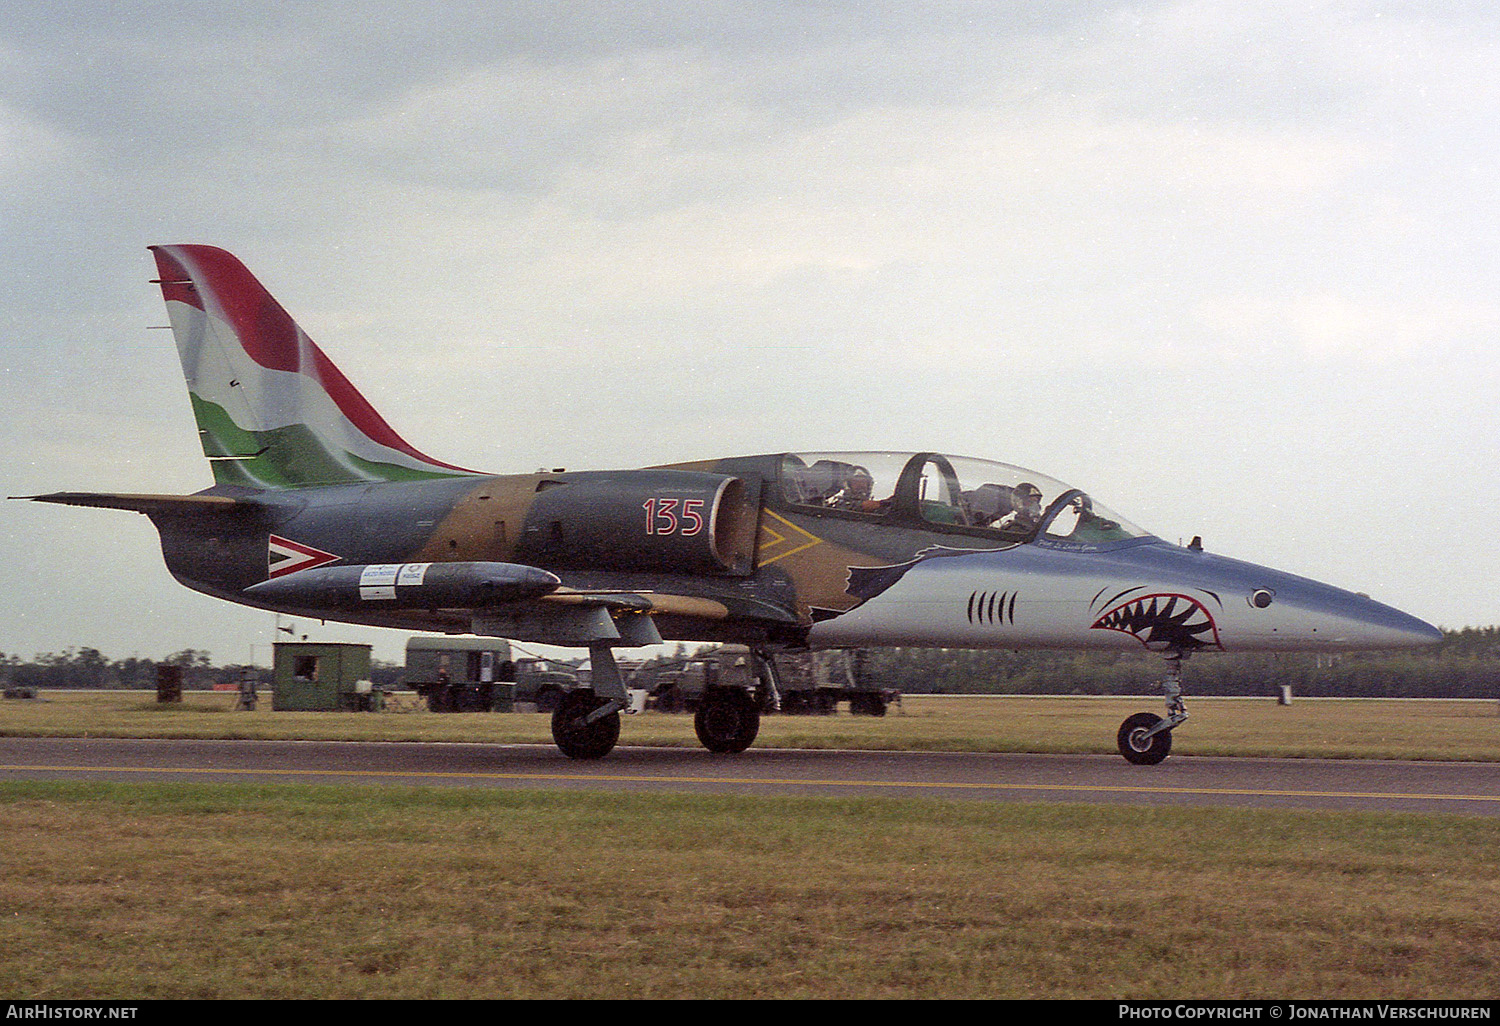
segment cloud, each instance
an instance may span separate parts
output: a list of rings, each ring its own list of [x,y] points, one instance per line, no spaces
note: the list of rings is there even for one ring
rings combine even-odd
[[[1440,360],[1453,354],[1477,351],[1475,343],[1483,340],[1485,351],[1500,327],[1500,305],[1469,302],[1447,302],[1434,297],[1356,298],[1324,293],[1276,297],[1213,297],[1200,301],[1194,314],[1210,334],[1223,340],[1223,353],[1230,358],[1290,359],[1318,364],[1337,363],[1344,366]]]
[[[1500,17],[1486,6],[1174,1],[1124,5],[512,3],[475,15],[472,4],[371,2],[229,7],[124,1],[19,6],[0,28],[0,211],[10,244],[0,252],[0,449],[15,490],[82,486],[191,490],[207,483],[171,350],[144,246],[154,242],[205,241],[235,250],[404,435],[433,455],[496,470],[640,464],[747,450],[934,447],[1017,462],[1098,488],[1127,514],[1164,525],[1224,496],[1212,534],[1251,559],[1269,539],[1296,569],[1299,552],[1257,516],[1272,497],[1328,478],[1328,452],[1380,438],[1380,451],[1339,486],[1341,499],[1382,511],[1381,493],[1433,466],[1487,465],[1500,266],[1494,252]],[[1491,622],[1484,585],[1430,584],[1430,553],[1405,569],[1415,593],[1448,622]],[[1433,503],[1456,509],[1500,501],[1488,476],[1435,473]],[[1321,538],[1317,558],[1359,567],[1371,543]],[[59,565],[90,548],[70,535]],[[1499,555],[1481,548],[1467,561],[1492,568]],[[67,621],[66,604],[26,622]],[[1402,433],[1387,429],[1398,395]],[[87,576],[105,557],[77,558]]]

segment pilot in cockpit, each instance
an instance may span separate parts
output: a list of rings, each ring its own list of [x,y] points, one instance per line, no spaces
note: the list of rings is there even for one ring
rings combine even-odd
[[[872,499],[873,479],[869,472],[862,467],[856,467],[845,481],[843,487],[826,501],[826,505],[831,508],[867,512],[873,512],[882,508],[882,503]]]
[[[1004,516],[995,526],[1004,531],[1021,532],[1030,532],[1037,527],[1042,513],[1041,504],[1041,491],[1037,486],[1028,482],[1024,482],[1014,487],[1011,498],[1012,511]]]

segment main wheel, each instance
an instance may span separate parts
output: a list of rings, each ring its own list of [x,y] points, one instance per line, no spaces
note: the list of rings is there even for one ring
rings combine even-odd
[[[551,724],[554,740],[560,750],[571,759],[600,759],[610,752],[619,740],[620,718],[618,712],[613,712],[590,723],[583,723],[584,717],[607,702],[589,689],[576,689],[564,695],[553,713]]]
[[[745,751],[753,742],[758,733],[760,713],[750,696],[742,690],[731,689],[706,694],[694,717],[695,731],[700,741],[709,751],[721,754],[735,754]]]
[[[1122,722],[1117,735],[1117,743],[1120,754],[1131,763],[1141,765],[1154,765],[1163,761],[1170,753],[1172,742],[1171,730],[1163,730],[1147,738],[1145,733],[1162,721],[1160,716],[1144,712],[1131,715]]]

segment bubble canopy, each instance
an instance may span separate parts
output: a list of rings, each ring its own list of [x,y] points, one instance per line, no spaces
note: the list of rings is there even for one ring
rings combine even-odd
[[[845,452],[841,453],[789,453],[782,458],[780,481],[781,496],[787,504],[845,517],[911,525],[914,520],[929,528],[1016,541],[1036,540],[1054,544],[1101,546],[1151,536],[1145,531],[1097,503],[1087,493],[1043,474],[1005,463],[933,453]]]

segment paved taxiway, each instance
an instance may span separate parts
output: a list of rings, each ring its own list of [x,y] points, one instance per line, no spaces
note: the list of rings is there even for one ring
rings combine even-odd
[[[1358,809],[1500,815],[1500,763],[1465,763],[1176,757],[1157,767],[1134,767],[1115,756],[867,752],[754,749],[734,757],[714,756],[701,750],[622,746],[603,761],[583,763],[566,760],[552,746],[402,743],[34,738],[0,737],[0,780],[49,779],[299,782],[333,784],[524,787],[672,792],[935,797],[948,799],[1287,808]]]

